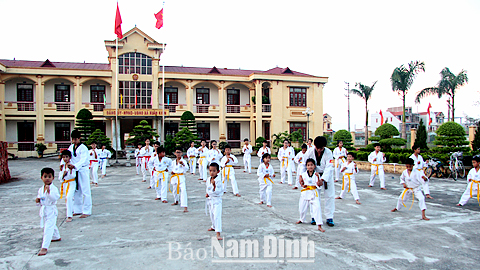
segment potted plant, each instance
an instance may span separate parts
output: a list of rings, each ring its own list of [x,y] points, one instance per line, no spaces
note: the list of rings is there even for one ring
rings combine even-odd
[[[35,143],[35,147],[38,154],[39,159],[40,158],[42,157],[44,152],[47,148],[45,144],[41,143],[37,143],[36,145]]]

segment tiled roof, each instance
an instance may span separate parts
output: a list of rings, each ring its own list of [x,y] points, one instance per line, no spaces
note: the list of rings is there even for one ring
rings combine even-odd
[[[218,74],[229,75],[248,76],[253,73],[262,74],[289,75],[298,76],[304,76],[315,77],[315,76],[291,70],[288,68],[282,68],[278,67],[270,69],[266,71],[256,70],[230,69],[213,67],[213,68],[192,67],[174,66],[165,66],[165,72],[180,73],[205,74],[209,74],[213,73]],[[7,67],[28,68],[47,68],[91,70],[111,70],[110,64],[98,63],[84,63],[62,62],[50,62],[48,59],[45,61],[10,60],[0,59],[0,63]]]
[[[50,67],[46,66],[43,68],[73,69],[90,70],[111,70],[110,64],[97,63],[85,63],[63,62],[53,62],[47,61],[54,65],[54,67]],[[0,59],[0,63],[9,68],[13,67],[22,68],[39,68],[43,66],[46,61],[36,61],[16,60],[12,60]]]

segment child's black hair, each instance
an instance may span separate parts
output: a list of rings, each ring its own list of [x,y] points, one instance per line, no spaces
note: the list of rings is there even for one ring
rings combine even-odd
[[[323,147],[326,147],[327,145],[327,139],[323,136],[317,136],[314,141],[314,144],[317,149],[319,149]]]
[[[183,152],[183,151],[182,147],[175,147],[175,151],[179,151]]]
[[[99,144],[95,141],[92,141],[90,145],[93,144]]]
[[[212,163],[208,166],[211,167],[215,167],[218,173],[220,166],[219,168],[219,164],[214,162],[215,163]]]
[[[374,147],[381,146],[379,143],[374,143]]]
[[[67,156],[71,158],[72,156],[71,152],[68,150],[64,150],[61,152],[61,156]]]
[[[249,140],[250,139],[246,138],[245,137],[244,142],[248,142]]]
[[[272,156],[268,153],[266,153],[262,155],[262,160],[268,158],[269,158]]]
[[[349,155],[353,157],[354,158],[356,158],[356,156],[354,152],[349,152],[348,151],[347,156]]]
[[[154,144],[155,145],[161,146],[161,143],[159,141],[155,141]]]
[[[45,174],[51,174],[54,178],[54,170],[52,168],[46,167],[42,169],[41,172],[41,176],[43,176]]]
[[[316,167],[316,161],[314,159],[310,158],[306,160],[305,165],[306,165],[310,162],[314,164]]]
[[[71,137],[72,139],[77,138],[81,138],[81,134],[78,130],[74,129],[71,133]]]
[[[206,142],[206,139],[201,139],[201,142]]]
[[[415,143],[412,147],[413,152],[414,151],[418,148],[420,148],[420,146],[416,144]]]
[[[140,145],[143,147],[143,143],[142,142],[138,142],[137,145],[137,146]]]
[[[224,150],[228,148],[229,149],[231,149],[231,146],[228,144],[227,143],[224,147]]]
[[[308,141],[311,141],[313,144],[313,139],[311,138],[309,138]]]
[[[477,162],[480,162],[480,155],[476,155],[472,157],[472,161],[473,160]]]
[[[210,143],[211,146],[213,143],[216,143],[216,140],[211,140]]]
[[[302,144],[301,149],[308,149],[308,148],[306,144]]]
[[[159,154],[163,152],[166,152],[166,150],[163,146],[159,146],[157,149],[157,153]]]
[[[284,139],[283,143],[288,142],[286,143],[290,143],[291,142],[287,139]]]
[[[407,160],[406,158],[405,165],[414,165],[415,163],[415,162],[412,158],[408,158]]]
[[[343,140],[338,140],[337,143],[337,147],[341,141],[343,144]]]

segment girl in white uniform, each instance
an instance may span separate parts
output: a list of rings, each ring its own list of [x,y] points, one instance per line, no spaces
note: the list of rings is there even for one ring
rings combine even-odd
[[[223,156],[220,162],[220,168],[221,166],[223,172],[222,175],[222,181],[224,187],[224,191],[226,194],[228,187],[228,181],[231,181],[232,188],[233,190],[233,194],[238,197],[242,197],[239,193],[237,184],[235,176],[235,171],[233,167],[233,166],[237,164],[238,162],[237,158],[233,155],[231,153],[231,146],[227,144],[225,147],[224,152],[225,150],[225,156]]]
[[[423,190],[425,194],[426,198],[432,199],[434,198],[430,196],[429,184],[429,180],[426,176],[423,169],[427,167],[425,162],[424,161],[422,156],[420,155],[421,149],[419,146],[413,144],[412,149],[415,152],[410,156],[414,161],[414,170],[421,174],[421,178],[422,177],[424,181]]]
[[[260,203],[258,204],[262,204],[266,203],[268,207],[272,207],[271,201],[272,195],[272,190],[273,180],[270,178],[275,177],[274,169],[270,163],[271,158],[270,154],[264,154],[262,157],[263,163],[258,167],[257,172],[258,179],[259,183]]]
[[[169,171],[171,172],[170,180],[171,178],[172,191],[174,198],[174,203],[171,205],[178,205],[180,195],[180,202],[181,200],[180,206],[184,208],[184,212],[188,212],[188,203],[186,187],[185,175],[189,169],[187,161],[182,158],[183,153],[181,147],[177,147],[175,150],[176,159],[173,162],[172,160]]]
[[[214,163],[220,164],[220,161],[223,156],[223,155],[219,149],[217,147],[217,142],[214,140],[212,140],[211,143],[212,148],[209,150],[209,154],[207,158],[209,164]]]
[[[338,141],[337,146],[334,150],[333,153],[333,155],[335,159],[335,181],[336,183],[339,179],[340,171],[342,167],[346,160],[347,152],[347,151],[343,146],[343,141]]]
[[[251,173],[251,153],[253,152],[252,147],[249,143],[249,141],[246,137],[244,140],[245,145],[242,148],[242,153],[244,154],[243,158],[244,166],[244,172],[248,171],[248,173]]]
[[[296,183],[294,188],[292,189],[298,189],[300,186],[301,188],[300,183],[299,181],[300,177],[306,170],[304,155],[306,153],[307,149],[308,148],[306,144],[303,144],[301,148],[302,148],[301,152],[300,152],[296,155],[294,160],[298,165],[297,170]]]
[[[400,184],[403,184],[404,190],[398,199],[396,208],[390,211],[394,212],[398,211],[402,206],[403,204],[406,208],[405,201],[409,201],[410,196],[414,196],[412,199],[412,205],[409,210],[413,207],[413,203],[414,197],[416,197],[419,202],[419,207],[422,213],[422,220],[429,220],[425,214],[426,206],[425,202],[425,198],[421,190],[424,181],[420,174],[415,170],[413,170],[414,161],[410,158],[408,158],[405,164],[406,168],[403,172],[400,178]]]
[[[224,189],[221,177],[219,175],[219,165],[216,163],[212,163],[209,167],[209,175],[206,185],[206,212],[208,208],[212,225],[207,231],[215,231],[218,240],[222,240],[224,239],[220,236],[222,231],[222,218],[221,220],[222,212],[222,197],[224,193]]]
[[[359,200],[359,197],[355,180],[355,176],[358,172],[358,169],[354,161],[353,161],[355,157],[354,153],[348,153],[347,156],[347,160],[342,166],[341,171],[343,174],[342,190],[340,194],[336,199],[342,199],[345,195],[346,192],[350,192],[350,190],[356,202],[356,204],[361,204]]]
[[[196,156],[198,155],[197,150],[195,147],[195,142],[192,141],[190,144],[190,148],[187,150],[188,164],[190,169],[190,173],[193,174],[195,174],[196,168]]]
[[[58,228],[56,224],[58,213],[57,206],[56,208],[57,201],[60,197],[59,191],[53,184],[54,174],[54,170],[50,168],[43,168],[41,171],[41,178],[44,184],[38,191],[37,197],[35,201],[38,206],[41,206],[40,210],[40,214],[41,220],[40,224],[44,229],[42,247],[38,255],[39,256],[46,255],[51,242],[59,241],[61,240]]]
[[[263,146],[264,147],[262,147],[257,151],[257,155],[259,158],[259,165],[263,164],[262,157],[265,153],[271,154],[271,149],[267,146],[267,142],[266,140],[262,142]]]
[[[306,160],[306,165],[307,171],[303,173],[300,177],[300,185],[302,186],[301,195],[299,202],[299,206],[300,218],[297,224],[304,223],[308,207],[310,206],[311,212],[318,226],[318,231],[325,232],[321,225],[323,224],[320,203],[320,196],[317,190],[317,186],[323,186],[323,180],[321,180],[319,174],[315,173],[316,167],[316,162],[312,159]]]
[[[206,140],[202,139],[201,141],[201,145],[197,150],[197,152],[199,156],[198,162],[199,166],[199,179],[197,180],[203,180],[205,183],[208,176],[207,168],[208,162],[207,158],[210,150],[206,147]]]

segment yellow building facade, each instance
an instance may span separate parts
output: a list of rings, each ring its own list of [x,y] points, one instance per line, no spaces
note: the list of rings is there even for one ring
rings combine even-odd
[[[46,153],[52,153],[69,145],[69,133],[75,128],[75,117],[80,109],[87,108],[92,112],[96,127],[104,131],[112,140],[114,148],[123,148],[129,132],[142,120],[146,120],[160,133],[162,142],[166,135],[173,135],[180,130],[180,117],[186,111],[190,111],[195,115],[199,137],[209,140],[226,141],[238,148],[245,137],[253,141],[261,136],[270,141],[275,133],[300,129],[306,133],[307,119],[303,112],[308,106],[316,113],[310,117],[309,129],[311,137],[323,134],[323,87],[329,78],[310,75],[279,67],[265,71],[232,69],[165,66],[164,88],[160,60],[165,45],[157,42],[139,29],[135,28],[126,33],[118,43],[118,60],[116,49],[116,40],[105,42],[109,62],[102,64],[40,61],[0,60],[0,141],[7,141],[10,153],[23,157],[35,155],[34,143],[44,143],[47,147]],[[263,100],[261,107],[253,103],[252,97],[258,105]],[[118,80],[114,79],[118,68]],[[162,120],[166,125],[162,131]]]

